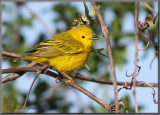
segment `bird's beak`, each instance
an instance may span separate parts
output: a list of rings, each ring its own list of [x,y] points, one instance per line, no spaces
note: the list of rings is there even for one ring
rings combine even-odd
[[[89,39],[93,40],[98,40],[99,38],[95,36],[92,38]]]

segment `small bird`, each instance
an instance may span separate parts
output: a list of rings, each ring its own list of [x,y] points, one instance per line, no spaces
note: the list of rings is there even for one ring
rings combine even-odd
[[[62,73],[71,71],[77,69],[81,68],[86,62],[90,53],[93,40],[99,39],[94,37],[94,34],[90,28],[85,26],[81,26],[67,31],[65,32],[54,35],[51,39],[40,43],[33,51],[30,51],[31,54],[27,56],[21,57],[20,60],[34,61],[34,62],[46,64],[50,66],[55,70]]]

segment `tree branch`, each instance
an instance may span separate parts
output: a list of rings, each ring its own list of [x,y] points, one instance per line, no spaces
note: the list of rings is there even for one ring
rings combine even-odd
[[[93,82],[100,83],[104,84],[113,85],[113,81],[109,80],[99,79],[91,77],[89,77],[85,76],[73,71],[74,72],[68,72],[66,73],[76,79],[84,80]],[[10,73],[13,75],[13,74],[17,74],[20,75],[20,73],[24,73],[25,74],[27,72],[35,72],[43,67],[27,67],[29,68],[25,67],[21,67],[19,68],[14,68],[6,69],[2,70],[2,72],[3,74]],[[9,76],[7,76],[3,78],[2,78],[1,82],[2,84],[7,82],[15,80],[17,78],[16,76],[12,76],[8,78],[6,78]],[[131,82],[119,82],[121,81],[117,82],[117,85],[125,85],[130,86]],[[141,87],[150,87],[144,83],[137,83],[136,86]],[[148,83],[153,87],[158,87],[158,84],[156,83]],[[57,76],[57,74],[54,75]]]
[[[77,89],[81,92],[85,94],[92,99],[101,105],[105,108],[110,112],[111,110],[110,106],[95,96],[91,93],[80,86],[74,82],[68,82],[70,83],[66,82],[68,81],[67,79],[62,77],[60,80],[66,83],[67,83],[72,87],[76,88]],[[16,68],[6,69],[2,70],[3,75],[5,73],[11,73],[15,72],[16,73],[27,72],[31,71],[34,72],[38,72],[38,71],[43,69],[45,67],[41,66],[39,67],[26,67]],[[59,75],[55,73],[48,70],[44,70],[46,71],[41,71],[42,74],[45,74],[55,78]],[[6,82],[6,79],[5,82],[4,82],[2,78],[2,83],[4,83]],[[9,80],[10,82],[10,79]]]
[[[153,13],[157,14],[157,12],[152,8],[151,8],[147,2],[142,2],[142,3],[147,9],[148,7],[148,11],[149,10]]]
[[[2,58],[10,58],[10,57],[14,59],[15,58],[22,57],[22,55],[18,54],[5,51],[2,51]]]
[[[136,97],[136,84],[137,80],[136,82],[137,73],[136,75],[137,71],[137,67],[138,53],[138,18],[139,6],[139,2],[135,2],[135,53],[134,66],[133,81],[133,93],[132,91],[133,95],[135,108],[135,112],[138,113],[138,107]]]
[[[113,81],[109,80],[99,79],[91,77],[89,77],[82,75],[79,73],[72,71],[74,72],[70,72],[66,73],[68,74],[74,78],[88,81],[99,83],[104,84],[113,85]],[[131,82],[125,82],[117,81],[117,85],[125,85],[130,86],[131,84]],[[137,83],[136,86],[141,87],[149,87],[149,86],[143,83]],[[158,84],[156,83],[148,83],[153,87],[158,87]]]
[[[23,107],[22,113],[24,113],[25,107],[26,107],[29,96],[34,83],[38,76],[41,72],[42,71],[37,71],[37,73],[31,85],[28,93]]]
[[[1,83],[3,84],[4,83],[9,81],[12,81],[20,77],[21,76],[26,73],[25,71],[17,72],[18,73],[14,72],[15,67],[14,69],[9,70],[9,69],[8,70],[6,69],[6,70],[4,70],[4,71],[2,70],[2,74],[3,74],[3,71],[4,73],[10,73],[10,74],[8,74],[6,77],[2,78]],[[32,67],[35,66],[37,64],[36,62],[31,62],[31,63],[26,65],[26,67]],[[8,72],[7,72],[8,71]]]
[[[75,88],[81,92],[85,94],[92,99],[101,105],[107,110],[110,112],[111,112],[111,107],[107,104],[101,100],[91,93],[82,87],[77,84],[73,82],[69,82],[69,85]],[[66,83],[67,81],[67,79],[63,78],[61,80]]]
[[[103,35],[105,38],[106,42],[109,55],[109,58],[112,72],[113,84],[114,90],[115,104],[115,109],[117,114],[119,111],[118,98],[118,94],[117,85],[116,76],[114,62],[113,58],[112,53],[110,42],[109,40],[108,29],[104,22],[100,12],[98,8],[99,7],[97,7],[95,2],[91,2],[92,6],[93,6],[99,20],[101,27]]]

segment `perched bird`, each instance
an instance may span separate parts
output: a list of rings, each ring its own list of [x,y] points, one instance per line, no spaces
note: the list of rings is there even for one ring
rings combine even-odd
[[[90,53],[91,47],[94,39],[95,40],[98,38],[94,38],[94,35],[92,31],[89,27],[83,26],[82,27],[78,27],[74,29],[69,30],[65,32],[54,35],[51,39],[40,43],[41,44],[37,45],[36,49],[32,51],[30,51],[31,54],[27,56],[21,57],[20,60],[23,60],[34,61],[34,62],[46,64],[50,66],[55,70],[62,73],[70,71],[81,68],[86,62]]]

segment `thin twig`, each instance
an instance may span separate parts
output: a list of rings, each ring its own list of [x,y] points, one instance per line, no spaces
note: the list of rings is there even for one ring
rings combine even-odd
[[[151,39],[151,35],[150,37],[142,32],[143,31],[139,31],[142,36],[146,38],[151,40],[154,46],[154,47],[156,51],[156,47],[157,47],[155,42]],[[149,31],[148,30],[148,32],[149,32]]]
[[[136,49],[139,51],[140,50],[146,50],[144,49],[148,48],[151,38],[151,33],[149,29],[147,27],[147,29],[149,33],[149,37],[146,36],[147,39],[149,39],[147,44],[144,48],[140,49]],[[141,34],[145,36],[145,34],[142,34],[142,31]],[[153,41],[152,40],[152,42],[153,42]]]
[[[6,72],[2,70],[3,72],[1,73],[5,72],[3,73],[11,73],[6,76],[7,77],[2,78],[1,82],[2,84],[8,82],[8,81],[12,81],[20,77],[27,72],[23,71],[15,73],[15,70],[11,71],[12,70],[8,70],[12,72]],[[34,62],[32,62],[28,64],[27,63],[26,67],[32,67],[36,65],[38,63]],[[15,67],[14,69],[16,69]]]
[[[22,72],[36,72],[43,68],[43,66],[40,66],[36,67],[26,67],[14,68],[6,69],[2,70],[2,74],[7,73],[11,73],[15,72],[13,73]]]
[[[104,84],[113,85],[113,81],[109,80],[99,79],[91,77],[89,77],[82,75],[79,73],[72,71],[74,72],[67,72],[67,74],[68,74],[74,78],[83,80],[88,81],[99,83]],[[117,81],[117,85],[122,85],[127,84],[127,86],[130,86],[131,82],[123,82]],[[143,83],[137,83],[136,86],[141,87],[147,87],[149,86]],[[158,84],[156,83],[148,83],[153,87],[158,87]]]
[[[156,55],[152,60],[150,64],[150,69],[151,67],[153,62],[157,57]]]
[[[138,69],[138,72],[137,73],[133,73],[130,75],[127,74],[127,70],[126,72],[126,76],[129,77],[133,76],[132,77],[134,76],[138,76],[141,69],[141,67],[137,65]]]
[[[23,113],[24,113],[25,107],[26,107],[28,98],[30,94],[30,92],[32,88],[34,83],[38,76],[41,72],[42,71],[38,71],[31,85],[28,93],[26,98],[22,112]]]
[[[61,81],[62,81],[68,84],[72,87],[76,88],[77,89],[81,92],[85,94],[92,99],[101,105],[105,108],[106,108],[106,111],[107,109],[110,113],[111,109],[110,106],[95,96],[85,89],[80,86],[74,82],[68,82],[68,79],[67,79],[63,77],[62,76]],[[58,75],[55,76],[55,73],[48,70],[45,72],[44,73],[44,74],[55,77],[55,79]]]
[[[138,20],[139,6],[139,2],[135,2],[135,55],[134,64],[135,66],[134,67],[133,82],[133,93],[132,91],[133,95],[135,108],[135,112],[138,113],[139,109],[138,111],[138,107],[136,97],[136,80],[137,74],[136,76],[137,71],[137,67],[138,53],[138,49],[137,51],[138,47]]]
[[[152,12],[157,14],[157,12],[152,8],[151,8],[147,2],[142,2],[144,6],[150,10]]]
[[[114,61],[113,59],[111,47],[108,33],[108,29],[104,22],[100,12],[98,8],[99,7],[97,7],[95,2],[91,2],[92,6],[93,6],[99,20],[101,27],[103,35],[105,38],[106,42],[109,55],[109,58],[112,72],[113,84],[114,90],[115,104],[116,113],[120,112],[119,111],[118,98],[118,96],[117,83],[116,78],[116,74],[115,70]]]
[[[22,57],[22,55],[18,54],[5,51],[2,51],[2,57],[11,57],[15,58]]]
[[[158,16],[158,12],[157,14],[153,20],[153,24],[155,24],[155,22]]]
[[[81,92],[85,94],[92,99],[101,105],[107,110],[110,112],[111,112],[111,110],[110,106],[101,100],[91,93],[85,89],[74,82],[68,82],[68,80],[64,78],[62,78],[61,81],[62,81],[70,85],[70,86],[75,88]]]
[[[118,89],[118,92],[121,92],[119,91],[123,89],[130,90],[132,89],[133,81],[133,76],[130,83],[130,87],[126,87],[128,86],[127,82],[124,83],[124,85],[122,85],[122,87]]]
[[[155,90],[151,84],[145,81],[138,81],[138,83],[142,82],[146,84],[150,87],[152,88],[153,92],[152,91],[153,98],[153,102],[156,104],[158,104],[158,102],[155,98],[156,91]]]
[[[15,68],[2,70],[2,73],[6,73],[5,72],[9,73],[13,73],[15,70],[16,74],[18,72],[26,71],[25,72],[32,70],[30,71],[35,72],[40,70],[44,67],[23,67],[19,68]],[[47,71],[43,72],[45,71],[40,72],[42,73],[50,76],[55,78],[59,75],[55,73],[48,70]],[[137,83],[137,86],[139,84],[139,86],[147,86],[149,85],[145,85],[144,83]],[[150,86],[155,87],[153,86],[157,87],[159,85],[154,83],[153,84],[149,83],[150,85]],[[123,82],[118,82],[118,84],[122,85],[123,84],[125,83]],[[107,83],[114,83],[111,81],[107,81]],[[128,85],[132,83],[129,82],[126,82]],[[103,102],[99,102],[103,105],[105,104]],[[84,79],[84,76],[82,76],[82,79]],[[78,73],[79,74],[77,78],[81,75]],[[89,80],[90,79],[91,81],[91,78],[87,79]],[[106,105],[105,105],[106,107],[108,106]],[[93,80],[95,81],[94,78]],[[73,75],[72,73],[71,75]],[[76,73],[75,75],[77,75]],[[98,80],[97,78],[96,80]],[[66,80],[65,82],[67,82]]]
[[[82,92],[92,99],[94,100],[105,108],[110,112],[111,109],[110,106],[95,96],[88,91],[83,88],[74,82],[66,82],[69,80],[65,78],[61,78],[60,80],[70,85],[70,86],[75,88]],[[21,71],[29,72],[27,71],[37,72],[42,69],[44,68],[42,67],[32,67],[28,68],[26,67],[22,67],[20,68],[15,68],[2,70],[2,73],[8,72],[9,73],[13,73],[14,69],[16,73],[17,72],[23,72]],[[45,71],[41,71],[42,74],[45,74],[55,78],[59,75],[55,73],[48,70]]]
[[[109,80],[99,79],[91,77],[88,77],[80,74],[76,72],[68,72],[66,73],[76,79],[84,80],[93,82],[100,83],[104,84],[113,85],[113,81]],[[10,73],[14,74],[18,73],[17,74],[29,72],[38,72],[36,71],[43,68],[41,67],[35,66],[37,67],[23,67],[17,68],[3,69],[2,72],[3,74]],[[13,75],[12,78],[7,80],[7,79],[6,77],[2,78],[1,82],[2,84],[7,82],[15,80]],[[121,81],[117,82],[117,85],[123,85],[127,84],[127,86],[130,86],[131,82],[119,82]],[[149,86],[143,83],[137,83],[136,86],[141,87],[147,87]],[[158,87],[158,84],[156,83],[148,83],[153,87]],[[55,77],[57,77],[57,75],[55,72]]]
[[[50,35],[53,35],[53,31],[51,31],[51,30],[40,16],[39,16],[26,4],[24,5],[27,10],[34,16],[36,17],[46,30]]]

